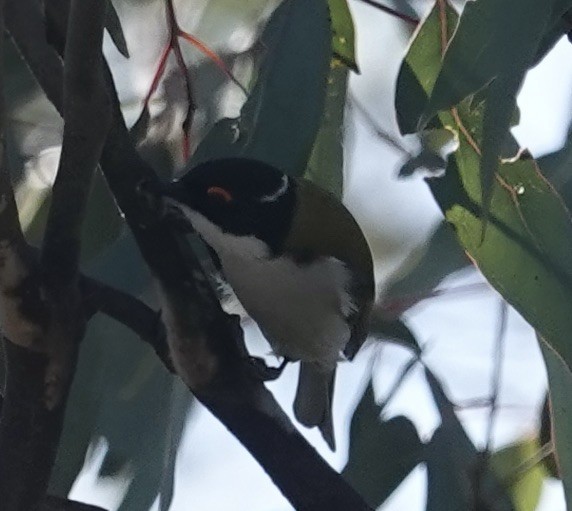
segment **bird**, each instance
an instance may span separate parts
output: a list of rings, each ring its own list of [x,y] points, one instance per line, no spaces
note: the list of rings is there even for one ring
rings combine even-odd
[[[210,160],[188,170],[182,177],[166,184],[162,197],[165,213],[192,228],[215,253],[225,279],[250,317],[255,321],[276,355],[289,362],[300,361],[299,379],[293,406],[295,418],[306,427],[317,427],[330,448],[336,450],[332,418],[332,401],[337,363],[344,357],[351,360],[367,338],[369,318],[374,298],[374,281],[371,251],[361,229],[351,214],[337,198],[310,181],[293,177],[262,161],[237,157]]]

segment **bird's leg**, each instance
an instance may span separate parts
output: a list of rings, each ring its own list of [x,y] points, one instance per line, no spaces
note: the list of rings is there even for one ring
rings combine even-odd
[[[268,366],[265,360],[260,357],[252,356],[247,349],[242,336],[243,333],[240,324],[240,316],[232,313],[229,318],[233,327],[238,330],[235,338],[237,341],[238,353],[244,363],[244,367],[248,374],[257,380],[262,381],[275,381],[281,374],[286,365],[291,360],[285,357],[278,367],[274,367]]]
[[[248,361],[250,365],[249,369],[252,375],[256,378],[263,381],[273,381],[280,377],[283,371],[290,359],[286,358],[283,359],[279,366],[274,367],[268,366],[263,358],[249,355]]]

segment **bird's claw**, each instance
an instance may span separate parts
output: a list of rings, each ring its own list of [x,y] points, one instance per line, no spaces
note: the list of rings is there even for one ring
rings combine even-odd
[[[285,367],[289,360],[285,358],[278,367],[268,366],[263,358],[251,356],[248,357],[249,370],[256,379],[266,382],[267,381],[273,381],[280,377]]]

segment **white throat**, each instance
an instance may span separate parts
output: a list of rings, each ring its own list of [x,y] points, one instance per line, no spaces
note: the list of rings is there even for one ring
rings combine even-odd
[[[192,225],[195,230],[214,251],[218,254],[221,259],[225,259],[225,256],[235,256],[248,259],[257,259],[255,260],[268,259],[270,254],[268,247],[265,243],[254,236],[240,236],[225,232],[219,227],[208,219],[203,215],[182,204],[177,203],[177,206]]]
[[[203,215],[181,204],[176,204],[195,229],[219,256],[225,276],[245,310],[258,324],[276,354],[294,359],[318,363],[329,369],[334,367],[351,334],[346,317],[357,308],[349,293],[350,275],[345,264],[333,257],[322,259],[312,264],[300,266],[287,256],[272,258],[265,243],[253,236],[239,236],[224,232]]]

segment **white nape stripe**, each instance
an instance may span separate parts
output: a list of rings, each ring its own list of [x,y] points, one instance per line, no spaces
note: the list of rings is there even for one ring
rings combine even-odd
[[[284,175],[283,174],[281,183],[278,189],[274,193],[262,196],[259,200],[261,202],[273,202],[277,200],[281,196],[285,194],[288,189],[289,183],[288,176]]]

